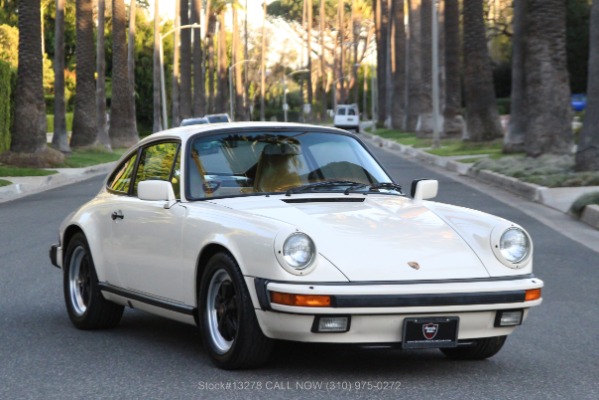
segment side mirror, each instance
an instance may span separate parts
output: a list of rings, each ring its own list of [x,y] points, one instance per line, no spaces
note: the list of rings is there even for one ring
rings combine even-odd
[[[161,180],[148,180],[139,182],[137,190],[138,198],[145,201],[167,201],[165,208],[170,208],[176,201],[176,199],[172,185],[170,182]]]
[[[427,199],[431,199],[437,196],[438,190],[438,181],[436,180],[422,179],[412,181],[411,190],[411,195],[414,201],[418,201]]]

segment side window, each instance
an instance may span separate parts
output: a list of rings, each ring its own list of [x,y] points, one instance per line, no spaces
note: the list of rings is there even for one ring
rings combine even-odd
[[[109,180],[107,184],[108,188],[113,191],[124,194],[127,194],[131,185],[132,177],[137,157],[137,153],[135,153],[117,170]]]
[[[150,180],[162,180],[171,182],[173,177],[179,179],[173,175],[173,166],[179,162],[175,160],[178,156],[178,143],[168,142],[164,143],[154,144],[147,147],[142,150],[139,161],[133,190],[133,194],[137,195],[137,186],[141,181]],[[174,186],[177,197],[179,196],[179,189]]]

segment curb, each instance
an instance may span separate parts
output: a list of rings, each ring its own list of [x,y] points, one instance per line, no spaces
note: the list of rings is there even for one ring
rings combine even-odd
[[[521,181],[515,178],[507,176],[488,170],[473,170],[470,164],[465,164],[451,159],[430,154],[422,151],[363,131],[361,135],[381,147],[393,150],[412,158],[422,163],[436,166],[458,174],[467,176],[486,184],[498,187],[520,196],[527,200],[532,201],[568,214],[570,206],[577,197],[585,193],[599,191],[599,186],[570,188],[550,188]],[[586,223],[599,231],[599,205],[589,205],[584,208],[580,221]]]
[[[36,177],[8,177],[2,178],[13,182],[13,184],[0,188],[0,203],[6,202],[12,200],[32,194],[38,193],[73,183],[79,182],[92,177],[107,173],[113,169],[117,162],[108,163],[82,168],[57,168],[58,173],[52,175]]]

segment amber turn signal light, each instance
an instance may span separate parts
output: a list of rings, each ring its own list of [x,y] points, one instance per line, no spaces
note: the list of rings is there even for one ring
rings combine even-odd
[[[273,303],[291,306],[314,307],[330,307],[331,303],[331,297],[327,295],[312,295],[292,294],[276,292],[271,292],[271,302]]]
[[[526,290],[525,295],[525,301],[532,301],[536,300],[541,299],[541,290],[539,287],[538,289],[534,289]]]

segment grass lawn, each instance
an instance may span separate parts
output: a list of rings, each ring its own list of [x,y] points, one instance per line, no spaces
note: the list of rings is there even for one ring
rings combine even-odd
[[[599,186],[599,171],[583,172],[574,172],[574,155],[557,156],[545,155],[536,158],[526,157],[524,153],[518,154],[502,154],[502,140],[481,143],[464,141],[457,139],[441,139],[441,147],[432,149],[432,139],[423,139],[417,138],[415,133],[408,133],[387,129],[377,129],[374,134],[390,140],[393,140],[406,146],[412,146],[428,153],[443,157],[459,157],[456,161],[473,164],[474,170],[489,170],[527,182],[549,187]]]
[[[115,161],[119,159],[126,149],[115,149],[112,153],[100,148],[75,150],[65,160],[65,164],[58,167],[65,168],[81,168],[106,163]],[[0,177],[45,176],[57,173],[57,170],[47,169],[25,168],[5,165],[0,165]],[[7,186],[6,180],[0,180],[0,186]]]

